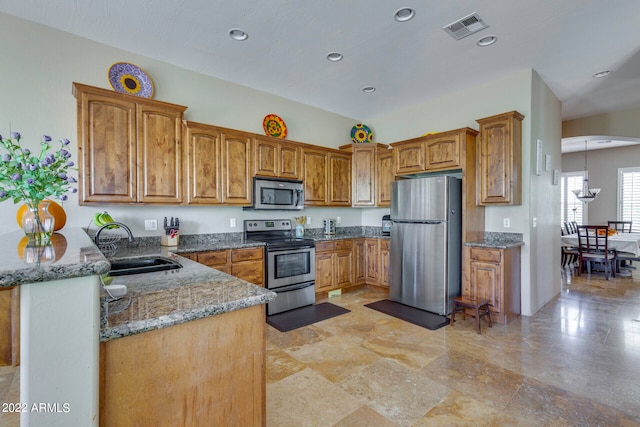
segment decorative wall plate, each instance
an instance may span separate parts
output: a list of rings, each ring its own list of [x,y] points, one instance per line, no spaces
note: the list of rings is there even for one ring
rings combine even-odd
[[[274,114],[270,114],[264,117],[263,123],[263,127],[266,135],[275,137],[280,138],[286,138],[287,132],[287,128],[283,120],[278,116]]]
[[[154,87],[151,78],[140,68],[133,64],[124,62],[120,62],[112,65],[109,70],[108,75],[108,79],[111,86],[115,91],[129,94],[145,98],[152,98],[154,91]]]
[[[373,141],[373,134],[371,130],[367,125],[363,124],[356,124],[351,130],[351,138],[354,143],[368,143]]]

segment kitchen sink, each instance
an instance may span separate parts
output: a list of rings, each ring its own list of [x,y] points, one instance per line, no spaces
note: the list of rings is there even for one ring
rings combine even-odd
[[[135,258],[113,261],[111,261],[111,268],[108,273],[109,276],[116,276],[137,274],[162,271],[178,269],[182,268],[181,264],[174,260],[169,258],[158,256],[149,257]]]

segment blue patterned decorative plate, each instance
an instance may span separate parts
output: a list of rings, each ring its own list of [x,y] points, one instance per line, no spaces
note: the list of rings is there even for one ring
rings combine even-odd
[[[373,134],[371,130],[367,125],[363,124],[356,124],[351,130],[351,138],[354,143],[368,143],[373,141]]]
[[[115,91],[129,94],[145,98],[152,98],[154,91],[153,83],[148,75],[140,68],[130,63],[120,62],[112,65],[109,70],[108,75],[108,79],[111,86]]]

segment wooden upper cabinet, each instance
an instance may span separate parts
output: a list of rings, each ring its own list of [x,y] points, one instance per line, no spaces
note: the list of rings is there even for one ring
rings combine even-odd
[[[221,165],[222,135],[219,130],[208,125],[191,122],[184,122],[184,134],[186,150],[185,156],[186,192],[186,203],[194,205],[202,205],[219,204],[223,202],[222,193],[222,169]]]
[[[328,204],[331,206],[351,206],[351,154],[328,152],[329,174],[329,197]]]
[[[259,176],[276,177],[288,179],[300,179],[300,147],[296,145],[264,138],[260,138],[256,137],[254,143],[254,174]]]
[[[182,154],[181,134],[182,120],[182,111],[177,111],[172,107],[154,105],[138,104],[138,154],[139,176],[138,201],[147,203],[180,204],[183,199]]]
[[[327,151],[314,149],[305,147],[302,154],[303,164],[304,198],[305,205],[312,206],[326,206],[328,202],[328,180]]]
[[[441,136],[436,134],[435,136],[428,138],[425,142],[425,170],[453,169],[461,167],[460,154],[460,133],[447,133]]]
[[[502,204],[507,205],[521,205],[522,194],[521,186],[522,152],[522,121],[524,116],[516,111],[506,113],[477,120],[480,126],[480,131],[477,141],[476,153],[478,166],[477,173],[477,204],[482,205]]]
[[[391,206],[391,184],[395,177],[393,165],[393,151],[388,149],[379,150],[377,154],[376,181],[376,205],[380,207],[386,207]]]
[[[223,178],[223,200],[225,204],[236,205],[247,205],[251,204],[252,196],[252,189],[251,187],[253,166],[252,161],[253,141],[250,134],[225,129],[222,132]]]
[[[425,155],[424,138],[415,138],[417,139],[408,140],[393,144],[394,148],[394,171],[396,175],[415,173],[421,172],[425,170]]]
[[[77,100],[78,109],[79,189],[79,201],[80,205],[96,203],[149,203],[178,204],[183,202],[181,123],[185,107],[80,84],[73,83],[73,93]]]

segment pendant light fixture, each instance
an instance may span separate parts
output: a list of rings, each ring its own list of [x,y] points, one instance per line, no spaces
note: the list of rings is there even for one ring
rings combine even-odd
[[[594,200],[597,196],[601,190],[600,188],[589,188],[588,172],[587,167],[587,142],[585,139],[585,156],[584,177],[582,189],[578,189],[572,190],[575,195],[577,199],[586,204]]]

